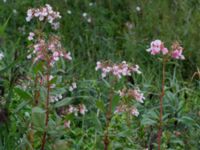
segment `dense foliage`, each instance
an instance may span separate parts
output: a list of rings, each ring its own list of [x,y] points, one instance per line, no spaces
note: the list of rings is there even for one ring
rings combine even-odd
[[[63,150],[67,149],[78,150],[108,149],[141,150],[147,149],[176,150],[200,150],[200,41],[200,36],[198,32],[200,25],[200,0],[98,0],[94,1],[86,0],[43,0],[39,1],[33,0],[0,0],[0,150],[47,149]],[[40,17],[26,10],[47,7],[48,13],[44,11]],[[159,147],[159,134],[161,139],[161,144]]]

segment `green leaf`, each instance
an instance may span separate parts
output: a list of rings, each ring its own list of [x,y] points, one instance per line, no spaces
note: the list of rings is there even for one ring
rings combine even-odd
[[[179,119],[178,120],[178,121],[188,126],[193,126],[195,122],[191,117],[187,116],[183,116]]]
[[[69,147],[69,145],[67,141],[65,140],[59,140],[55,142],[54,147],[55,149],[62,150],[66,150],[67,147]]]
[[[37,63],[33,66],[33,73],[36,74],[39,72],[41,72],[43,69],[43,63],[41,62]]]
[[[69,98],[65,98],[62,100],[56,103],[54,106],[56,108],[64,106],[70,104],[73,98],[71,97]]]
[[[34,107],[32,110],[32,122],[35,127],[39,127],[40,129],[44,129],[45,125],[45,110],[39,107]]]
[[[30,101],[22,101],[24,102],[20,103],[14,111],[14,113],[16,113],[28,104]]]
[[[29,100],[32,99],[31,95],[27,92],[21,89],[16,87],[14,90],[21,98],[25,100]]]
[[[115,95],[113,98],[112,103],[112,111],[114,111],[120,99],[119,96]]]
[[[96,103],[96,107],[103,112],[105,112],[105,108],[104,104],[102,100],[97,100]]]

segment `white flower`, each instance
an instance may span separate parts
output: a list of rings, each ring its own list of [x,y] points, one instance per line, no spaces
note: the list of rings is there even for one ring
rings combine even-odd
[[[87,17],[87,13],[84,12],[82,15],[83,17]]]
[[[88,23],[91,23],[91,19],[90,16],[87,20]]]
[[[51,74],[49,77],[49,81],[50,81],[54,78],[53,77]]]
[[[0,59],[1,61],[4,57],[4,55],[1,51],[0,53]]]
[[[15,9],[13,9],[13,13],[16,15],[17,14],[17,10]]]
[[[73,81],[72,86],[75,90],[77,87],[76,83],[74,82]]]
[[[72,14],[71,10],[68,10],[67,12],[68,14]]]
[[[136,9],[138,12],[142,9],[138,6],[137,5]]]
[[[30,53],[27,57],[27,59],[31,59],[32,57],[32,55]]]
[[[33,40],[33,38],[35,35],[35,33],[31,32],[30,31],[28,38],[29,41]]]
[[[89,6],[93,6],[93,3],[91,2],[90,1]]]
[[[74,90],[72,86],[70,86],[69,89],[70,93],[71,92]]]
[[[29,112],[25,112],[25,116],[29,118],[30,116]]]

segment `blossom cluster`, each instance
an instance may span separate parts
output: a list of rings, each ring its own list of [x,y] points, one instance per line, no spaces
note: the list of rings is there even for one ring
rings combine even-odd
[[[141,72],[138,65],[130,65],[126,63],[126,61],[121,62],[123,63],[117,64],[110,64],[106,62],[100,62],[98,61],[96,65],[96,66],[95,70],[98,71],[96,70],[101,70],[102,73],[101,74],[103,78],[107,76],[109,73],[113,75],[119,79],[123,76],[130,76],[132,72],[133,73],[137,73],[140,74]]]
[[[118,91],[118,92],[121,98],[122,97],[126,97],[133,98],[137,101],[141,103],[143,103],[145,99],[143,92],[142,94],[141,92],[138,88],[136,89],[128,89],[128,90],[124,88],[124,89]]]
[[[74,81],[69,87],[69,91],[72,92],[77,88],[77,85]]]
[[[53,35],[48,39],[50,40],[41,39],[35,40],[35,44],[33,46],[32,44],[33,52],[32,54],[31,54],[27,56],[27,58],[31,58],[33,53],[33,55],[35,55],[34,63],[40,60],[41,60],[49,62],[52,67],[56,61],[57,61],[61,58],[63,58],[70,61],[71,59],[72,61],[71,53],[69,52],[65,52],[65,50],[62,46],[60,40],[58,36]],[[34,34],[30,34],[29,36],[29,40],[30,38],[31,40],[30,35],[36,35]]]
[[[182,60],[186,58],[182,55],[183,49],[178,42],[173,43],[172,48],[172,50],[170,51],[165,47],[163,42],[160,40],[154,40],[156,41],[152,41],[150,45],[150,48],[146,50],[149,52],[153,55],[156,55],[162,53],[164,55],[168,55],[172,57],[174,59],[180,59]]]
[[[183,49],[178,42],[174,42],[172,46],[172,55],[171,53],[172,58],[176,59],[180,59],[183,60],[186,58],[182,55]]]
[[[67,114],[72,114],[72,113],[76,116],[77,116],[79,112],[81,115],[86,115],[84,114],[88,111],[85,105],[84,104],[80,104],[77,106],[69,105],[69,106],[61,111],[61,113],[66,115]]]
[[[62,95],[61,94],[54,96],[50,96],[50,102],[54,103],[62,99]]]
[[[145,99],[144,95],[138,88],[134,89],[128,89],[124,88],[124,89],[118,91],[120,97],[123,98],[132,98],[136,100],[138,102],[143,103]],[[118,105],[115,111],[115,115],[117,113],[119,114],[125,112],[127,112],[137,117],[139,114],[139,113],[136,107],[134,106],[129,107],[129,105],[121,104],[119,107]]]
[[[116,114],[120,114],[125,112],[137,117],[138,117],[139,113],[136,107],[132,106],[131,107],[127,105],[120,105],[119,107],[118,105],[114,113]]]
[[[50,5],[48,4],[47,3],[44,7],[38,8],[31,8],[27,10],[27,14],[26,21],[29,22],[34,18],[38,18],[40,22],[41,21],[46,21],[51,24],[52,28],[56,30],[57,29],[59,28],[59,22],[56,21],[61,18],[61,16],[59,12],[54,11]]]

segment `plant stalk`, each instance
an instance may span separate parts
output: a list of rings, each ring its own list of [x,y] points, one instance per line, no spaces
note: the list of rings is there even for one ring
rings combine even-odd
[[[47,94],[45,107],[46,111],[45,122],[45,130],[43,135],[42,142],[41,150],[44,150],[44,148],[46,141],[46,137],[47,133],[46,130],[48,126],[49,116],[49,104],[50,90],[50,83],[49,79],[50,75],[50,64],[48,61],[48,65],[47,68],[48,66],[47,70],[48,68],[47,77],[47,88],[46,86],[47,90]]]
[[[166,60],[164,57],[162,65],[162,86],[160,98],[160,110],[159,123],[159,127],[158,131],[157,136],[158,150],[160,150],[161,143],[162,133],[162,129],[163,121],[162,123],[163,111],[163,98],[165,94],[165,89],[164,91],[165,83],[165,78],[166,70],[165,72],[166,68]]]

